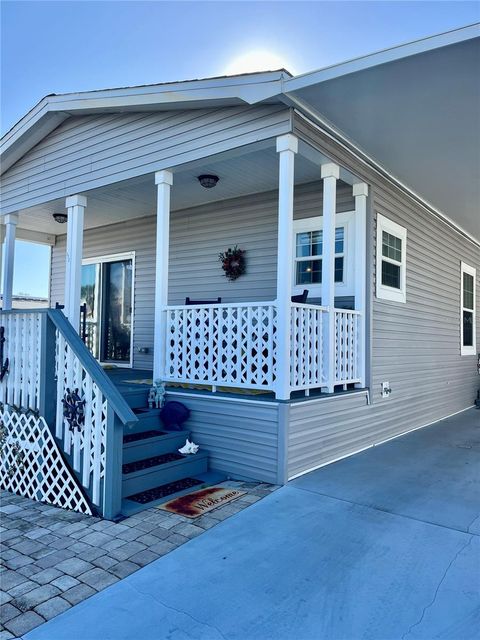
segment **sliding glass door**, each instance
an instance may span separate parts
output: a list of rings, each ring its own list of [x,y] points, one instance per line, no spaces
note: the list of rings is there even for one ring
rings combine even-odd
[[[131,365],[133,282],[133,255],[111,256],[85,261],[82,267],[82,278],[81,301],[83,308],[81,333],[85,343],[96,359],[105,364]]]

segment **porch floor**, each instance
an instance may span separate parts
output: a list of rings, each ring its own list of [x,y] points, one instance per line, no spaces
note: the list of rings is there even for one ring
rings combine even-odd
[[[219,386],[214,394],[207,385],[193,384],[167,383],[167,391],[174,392],[223,397],[239,398],[239,396],[244,398],[275,402],[277,401],[273,392],[247,389],[229,389]],[[138,391],[144,387],[147,391],[151,386],[153,375],[153,370],[116,367],[118,368],[105,368],[105,372],[121,393]],[[362,391],[349,384],[347,390],[339,389],[333,394],[322,392],[320,388],[310,390],[310,395],[306,396],[304,391],[296,391],[291,394],[291,400],[299,401],[315,398],[325,398],[336,395]]]

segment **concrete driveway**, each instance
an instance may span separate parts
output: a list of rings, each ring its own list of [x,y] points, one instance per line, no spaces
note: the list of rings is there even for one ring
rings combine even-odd
[[[304,476],[157,561],[29,633],[27,640],[154,640],[217,639],[240,640],[351,640],[478,639],[480,626],[479,598],[480,554],[480,411],[471,410]]]

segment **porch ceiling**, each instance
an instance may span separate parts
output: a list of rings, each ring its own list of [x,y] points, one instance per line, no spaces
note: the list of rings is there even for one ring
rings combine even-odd
[[[278,155],[273,145],[236,157],[217,156],[176,168],[172,193],[172,211],[179,210],[259,192],[274,190],[278,187]],[[81,192],[88,197],[88,204],[85,215],[85,228],[90,229],[127,220],[154,215],[156,210],[156,190],[153,173],[90,191]],[[57,235],[65,233],[67,228],[55,222],[52,217],[53,213],[66,211],[64,198],[19,211],[19,228]],[[295,169],[295,183],[300,184],[320,179],[319,165],[298,153]],[[211,173],[219,176],[219,182],[214,189],[205,189],[198,183],[197,176],[203,173]]]

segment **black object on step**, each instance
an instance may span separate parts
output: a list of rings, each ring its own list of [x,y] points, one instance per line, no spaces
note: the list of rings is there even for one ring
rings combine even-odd
[[[160,413],[160,417],[163,424],[166,429],[172,431],[180,431],[184,428],[182,426],[190,416],[190,411],[186,406],[179,402],[175,401],[170,401],[165,404]]]

